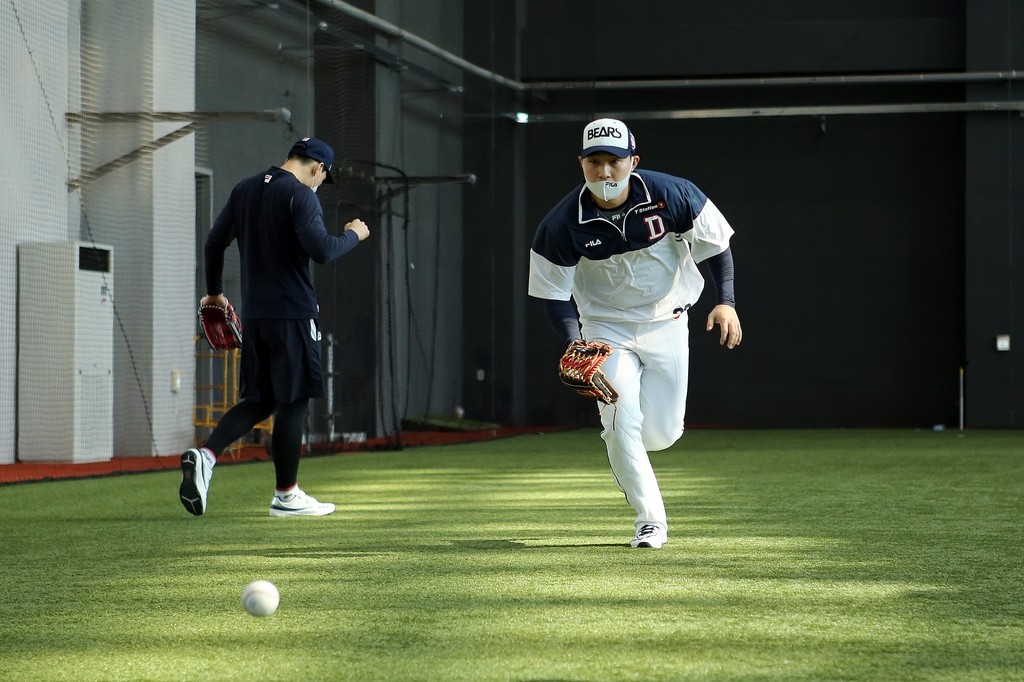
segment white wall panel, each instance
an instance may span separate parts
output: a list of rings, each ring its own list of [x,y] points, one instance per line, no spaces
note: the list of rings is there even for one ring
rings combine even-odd
[[[15,460],[17,343],[17,244],[24,242],[64,240],[68,238],[69,226],[65,153],[67,136],[64,118],[67,109],[69,64],[78,57],[69,53],[69,23],[74,5],[66,0],[18,0],[0,4],[0,122],[0,147],[4,155],[4,163],[0,165],[0,465]]]

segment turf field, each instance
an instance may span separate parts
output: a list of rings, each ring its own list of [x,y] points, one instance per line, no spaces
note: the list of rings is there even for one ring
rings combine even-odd
[[[270,463],[217,467],[206,517],[189,517],[177,502],[177,472],[0,487],[0,587],[0,680],[25,680],[678,680],[1024,680],[1024,436],[1015,432],[847,431],[691,431],[670,451],[653,454],[671,519],[670,541],[663,550],[631,550],[632,512],[614,486],[597,432],[575,431],[456,446],[305,460],[300,481],[311,494],[339,504],[333,517],[274,519],[267,515],[273,481]],[[283,596],[280,610],[267,620],[250,617],[238,605],[242,586],[258,577],[276,582]]]

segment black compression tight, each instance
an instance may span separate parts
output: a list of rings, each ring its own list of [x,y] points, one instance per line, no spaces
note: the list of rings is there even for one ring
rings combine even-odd
[[[297,480],[301,443],[308,403],[307,398],[287,404],[270,402],[266,403],[245,400],[235,406],[224,415],[204,445],[217,456],[232,443],[242,437],[257,424],[275,413],[275,421],[271,444],[278,488],[284,489],[293,486]]]
[[[272,438],[272,451],[277,481],[277,488],[286,489],[296,484],[300,452],[308,402],[307,398],[288,404],[278,404]]]

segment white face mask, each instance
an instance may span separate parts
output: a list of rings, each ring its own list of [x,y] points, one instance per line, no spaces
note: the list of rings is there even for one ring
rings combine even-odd
[[[628,184],[628,178],[618,182],[604,180],[595,182],[587,181],[586,186],[595,196],[605,201],[610,201],[620,196]]]
[[[319,187],[322,182],[321,180],[321,183],[311,187],[312,191],[316,193]],[[317,173],[314,177],[314,178],[320,174],[321,173]]]
[[[605,201],[610,201],[619,197],[628,185],[630,176],[628,174],[625,178],[618,182],[611,180],[586,181],[587,188],[597,197]],[[630,174],[635,167],[635,161],[631,165]]]

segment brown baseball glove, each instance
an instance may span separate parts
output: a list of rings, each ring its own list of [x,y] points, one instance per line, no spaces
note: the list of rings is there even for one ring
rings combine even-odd
[[[614,404],[620,396],[599,367],[614,351],[608,344],[577,340],[570,344],[559,363],[559,377],[563,383],[582,395],[594,398],[606,404]]]
[[[204,333],[211,347],[216,350],[228,350],[242,347],[242,323],[229,302],[225,308],[213,305],[200,306],[198,314]]]

